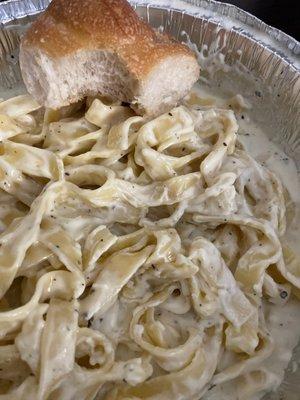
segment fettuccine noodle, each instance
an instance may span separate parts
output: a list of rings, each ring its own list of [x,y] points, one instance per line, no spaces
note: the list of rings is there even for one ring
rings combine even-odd
[[[281,307],[293,296],[299,296],[300,282],[299,261],[283,240],[286,228],[284,192],[281,183],[274,174],[253,159],[238,141],[238,127],[233,110],[186,103],[152,120],[137,116],[125,105],[96,98],[56,111],[43,109],[27,94],[0,103],[0,340],[0,400],[7,400],[122,400],[189,400],[203,398],[218,385],[230,382],[236,386],[239,398],[245,400],[257,392],[268,390],[278,384],[276,376],[261,365],[274,351],[275,345],[265,320],[264,306],[269,302]]]

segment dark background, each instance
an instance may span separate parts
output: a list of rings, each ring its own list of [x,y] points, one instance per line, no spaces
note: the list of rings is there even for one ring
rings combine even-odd
[[[288,34],[300,41],[300,0],[223,0],[220,1],[233,4],[245,10],[258,17],[268,24],[278,28]]]
[[[292,36],[298,40],[300,40],[300,0],[230,0],[220,1],[233,4],[247,11],[256,16],[268,24],[273,26]]]

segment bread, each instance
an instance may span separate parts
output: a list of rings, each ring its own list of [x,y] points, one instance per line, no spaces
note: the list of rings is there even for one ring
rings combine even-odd
[[[199,67],[194,54],[188,47],[173,40],[167,36],[154,31],[149,25],[140,19],[126,0],[53,0],[46,11],[34,22],[21,41],[20,52],[20,63],[22,75],[29,93],[41,104],[54,109],[74,103],[86,96],[101,94],[127,102],[140,114],[155,115],[165,111],[173,106],[188,92],[199,77]]]

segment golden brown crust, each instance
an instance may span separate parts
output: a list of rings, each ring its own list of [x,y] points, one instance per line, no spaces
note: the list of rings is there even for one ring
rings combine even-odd
[[[127,67],[137,78],[142,79],[160,59],[170,56],[181,55],[179,54],[195,57],[188,47],[168,38],[167,36],[156,33],[150,26],[140,19],[126,0],[53,0],[44,14],[35,21],[27,32],[22,43],[23,48],[37,48],[53,58],[59,58],[80,50],[105,50],[115,52],[125,63]]]

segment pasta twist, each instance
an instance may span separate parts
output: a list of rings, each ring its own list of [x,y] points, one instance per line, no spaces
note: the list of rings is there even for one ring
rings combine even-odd
[[[279,384],[280,379],[270,371],[265,363],[274,352],[275,342],[266,323],[266,304],[281,308],[293,295],[300,296],[300,262],[285,241],[285,202],[282,185],[274,174],[254,160],[242,147],[238,139],[238,127],[233,111],[206,104],[202,106],[182,105],[150,121],[136,115],[126,106],[97,98],[55,111],[42,109],[27,94],[0,103],[0,396],[0,400],[90,400],[95,398],[110,400],[162,400],[208,398],[220,384],[234,386],[240,398],[245,399]]]

